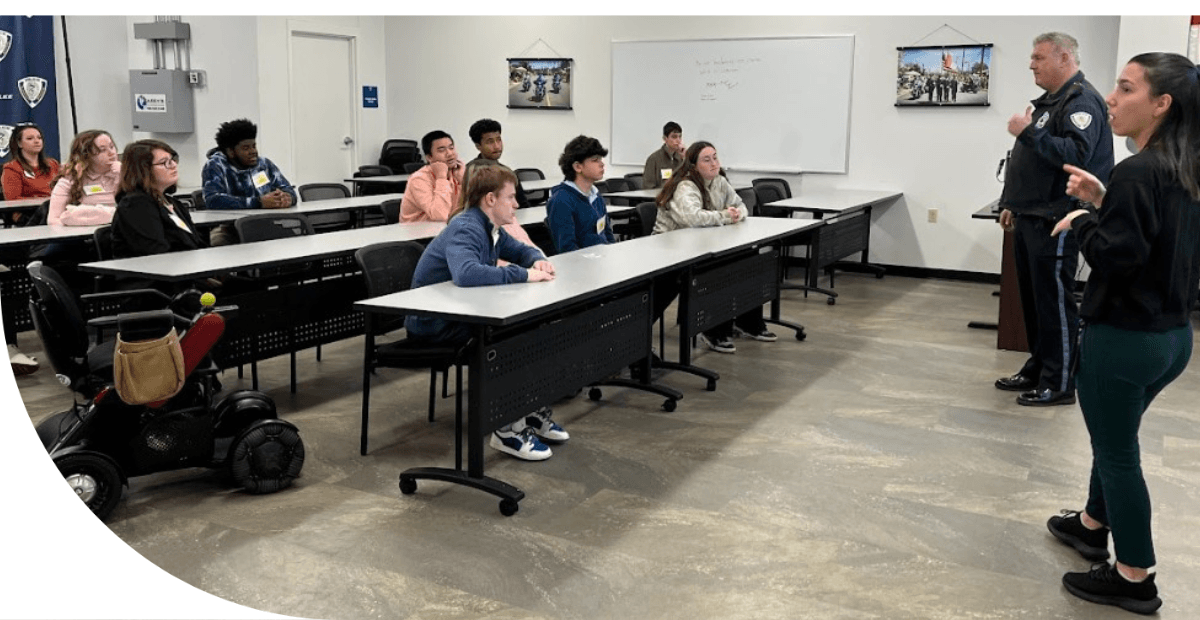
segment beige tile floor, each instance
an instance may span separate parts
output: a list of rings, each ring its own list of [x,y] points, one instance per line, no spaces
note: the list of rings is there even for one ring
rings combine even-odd
[[[423,481],[414,497],[399,495],[396,475],[410,466],[451,464],[452,400],[440,401],[437,423],[424,421],[426,374],[384,371],[375,382],[370,455],[358,456],[360,339],[326,347],[320,364],[309,351],[300,355],[298,395],[288,393],[286,356],[261,365],[262,387],[301,431],[309,454],[302,476],[291,490],[253,497],[227,490],[212,471],[188,470],[133,479],[107,527],[153,564],[205,591],[260,610],[309,618],[643,618],[666,619],[749,618],[1117,618],[1128,613],[1079,601],[1060,588],[1060,574],[1089,565],[1047,533],[1044,520],[1059,509],[1083,505],[1090,454],[1078,406],[1030,409],[992,387],[993,379],[1019,369],[1024,354],[995,350],[995,332],[969,330],[968,321],[995,317],[996,301],[985,284],[841,274],[838,304],[785,292],[784,314],[807,325],[809,340],[799,343],[786,334],[773,345],[740,339],[736,356],[699,351],[696,362],[722,374],[716,393],[688,374],[659,374],[658,379],[686,393],[675,413],[662,412],[657,397],[609,387],[599,403],[580,397],[558,404],[555,416],[573,435],[546,463],[524,463],[490,451],[487,472],[528,492],[517,516],[502,517],[492,496],[462,487]],[[1153,500],[1163,618],[1200,618],[1200,365],[1194,364],[1153,406],[1142,429],[1144,465]],[[71,396],[44,371],[17,381],[34,423],[68,404]],[[226,388],[240,385],[234,372],[225,373]]]

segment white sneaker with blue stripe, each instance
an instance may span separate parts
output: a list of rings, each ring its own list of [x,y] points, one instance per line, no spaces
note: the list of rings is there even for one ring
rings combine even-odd
[[[519,430],[507,430],[503,429],[495,431],[490,438],[490,444],[493,448],[524,460],[533,461],[546,460],[552,456],[552,452],[548,446],[541,442],[535,434],[532,427],[527,426]]]
[[[553,443],[563,443],[570,439],[569,434],[559,425],[551,420],[552,412],[549,407],[543,407],[525,418],[525,424],[532,429],[537,436],[545,441]]]

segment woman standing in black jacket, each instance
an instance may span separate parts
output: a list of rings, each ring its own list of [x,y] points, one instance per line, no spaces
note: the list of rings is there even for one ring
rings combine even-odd
[[[118,204],[112,223],[112,253],[115,258],[127,258],[200,248],[206,245],[197,233],[187,208],[166,192],[176,184],[178,177],[178,155],[168,144],[157,140],[141,140],[128,144],[123,154],[120,186],[115,197]],[[121,288],[143,288],[152,284],[147,280],[124,279],[118,283]]]
[[[1116,605],[1136,613],[1153,614],[1161,604],[1156,588],[1150,500],[1140,463],[1138,432],[1141,418],[1156,395],[1183,372],[1191,356],[1193,335],[1189,318],[1200,284],[1200,98],[1200,69],[1182,55],[1150,52],[1133,57],[1120,74],[1116,87],[1107,99],[1113,133],[1132,138],[1140,152],[1115,166],[1107,189],[1091,174],[1069,165],[1068,193],[1097,207],[1073,211],[1056,225],[1053,235],[1071,227],[1079,236],[1081,251],[1091,269],[1080,314],[1083,320],[1077,382],[1079,401],[1091,439],[1093,456],[1088,502],[1084,510],[1050,518],[1048,527],[1056,537],[1075,548],[1088,560],[1108,560],[1107,533],[1112,531],[1116,564],[1100,563],[1087,572],[1064,574],[1063,584],[1072,594],[1096,603]]]

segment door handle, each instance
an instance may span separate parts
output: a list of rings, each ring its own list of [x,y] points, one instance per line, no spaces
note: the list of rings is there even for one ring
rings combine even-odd
[[[343,143],[346,147],[354,143],[354,140],[350,137],[348,136],[344,138]]]

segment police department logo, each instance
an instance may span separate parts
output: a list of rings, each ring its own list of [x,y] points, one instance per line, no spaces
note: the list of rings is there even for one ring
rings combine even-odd
[[[0,125],[0,159],[6,158],[9,152],[8,146],[14,127],[9,125]]]
[[[1044,112],[1042,116],[1038,120],[1036,123],[1036,128],[1040,129],[1043,128],[1049,119],[1049,112]]]
[[[12,40],[13,38],[11,33],[6,31],[0,30],[0,61],[4,60],[11,48]]]
[[[48,82],[44,78],[33,76],[28,76],[18,81],[18,89],[22,97],[30,108],[35,108],[43,99],[47,91]]]
[[[1086,112],[1076,112],[1069,117],[1073,124],[1081,130],[1085,130],[1089,126],[1092,121],[1092,116]]]

